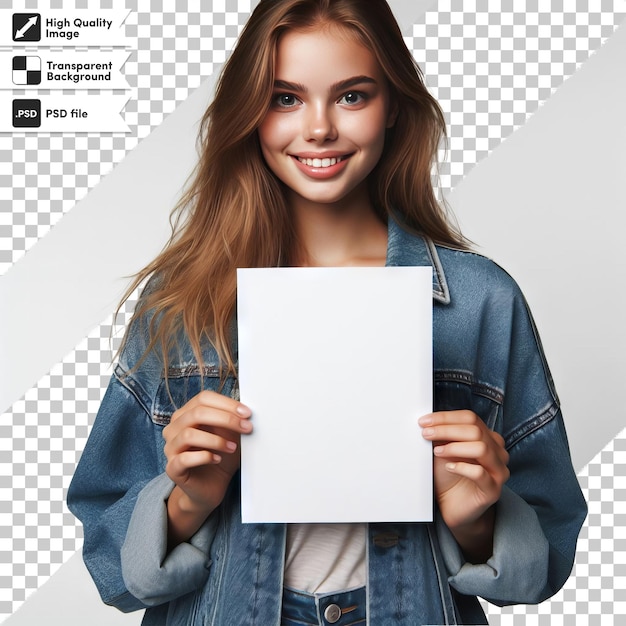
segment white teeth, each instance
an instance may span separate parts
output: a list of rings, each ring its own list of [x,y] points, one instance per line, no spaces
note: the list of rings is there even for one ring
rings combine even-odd
[[[320,158],[307,158],[297,157],[300,162],[308,166],[319,168],[325,168],[334,165],[342,160],[342,157],[335,157],[319,159]]]

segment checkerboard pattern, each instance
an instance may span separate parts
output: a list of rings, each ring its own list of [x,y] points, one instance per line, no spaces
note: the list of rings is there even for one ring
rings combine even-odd
[[[12,80],[15,85],[37,85],[41,83],[41,61],[40,57],[32,55],[18,55],[13,57],[12,68]]]
[[[80,342],[73,352],[58,364],[4,414],[0,422],[0,621],[15,611],[31,592],[38,588],[81,546],[82,528],[65,505],[67,489],[87,438],[90,426],[97,411],[112,371],[112,359],[120,344],[124,325],[128,322],[136,301],[136,293],[125,305],[114,324],[111,316]]]
[[[561,1],[557,3],[442,0],[417,23],[405,39],[425,72],[426,80],[447,114],[449,141],[447,160],[441,165],[440,184],[444,194],[533,113],[571,73],[597,49],[624,17],[614,2]],[[124,71],[133,91],[123,115],[132,132],[128,135],[36,135],[22,134],[0,135],[0,274],[8,270],[108,172],[223,62],[250,12],[250,0],[213,0],[211,12],[203,11],[200,0],[161,0],[148,4],[128,0],[125,7],[132,10],[124,28],[134,44]],[[119,333],[135,301],[131,298],[113,331],[112,318],[107,318],[0,418],[0,621],[11,613],[81,546],[81,528],[64,506],[66,491],[110,374],[110,361],[120,341]],[[553,600],[536,607],[488,608],[491,624],[619,624],[611,616],[626,615],[626,550],[624,496],[626,492],[626,436],[623,432],[579,476],[590,503],[590,515],[581,535],[577,565],[565,589]],[[0,8],[45,10],[40,1],[26,0],[23,5],[0,0]],[[50,0],[50,8],[87,8],[87,0]],[[101,9],[112,8],[113,0],[100,0]]]
[[[94,186],[223,62],[250,13],[250,0],[219,0],[212,2],[212,12],[203,12],[200,0],[190,0],[183,11],[179,2],[169,0],[149,3],[126,2],[126,7],[132,11],[125,23],[127,37],[134,43],[123,70],[133,91],[123,114],[132,131],[129,135],[99,134],[0,135],[0,274],[7,271]],[[112,318],[106,319],[0,418],[0,622],[17,610],[30,593],[37,589],[81,546],[82,528],[64,505],[67,489],[110,376],[112,357],[121,341],[120,333],[137,298],[130,298],[113,329]],[[13,3],[0,3],[0,8],[45,10],[41,2],[29,1],[22,8]],[[50,8],[88,8],[86,0],[73,2],[50,2]],[[100,9],[112,8],[112,1],[101,0]]]
[[[500,608],[482,603],[492,626],[620,626],[626,618],[626,429],[597,455],[587,467],[579,473],[579,480],[589,507],[589,513],[579,537],[576,560],[572,574],[561,591],[548,601],[536,606],[523,605]]]
[[[431,93],[438,99],[445,113],[448,127],[448,146],[441,146],[439,177],[443,195],[457,184],[469,170],[526,121],[537,109],[612,33],[625,16],[623,3],[615,2],[564,0],[557,2],[490,0],[439,0],[436,10],[428,11],[413,27],[412,33],[405,40],[423,71]]]
[[[218,0],[211,3],[211,12],[203,11],[200,0],[185,2],[186,10],[173,0],[147,3],[126,2],[126,7],[132,11],[125,23],[126,35],[133,43],[130,57],[124,66],[123,71],[132,89],[131,98],[122,114],[132,132],[127,135],[109,134],[51,134],[38,136],[33,134],[0,134],[0,274],[4,273],[61,219],[104,175],[157,126],[219,65],[224,62],[250,12],[250,0]],[[51,2],[50,8],[88,8],[88,2],[77,0],[73,3]],[[43,10],[42,2],[31,1],[21,8]],[[101,0],[100,9],[112,8],[113,2]],[[0,3],[0,8],[13,8],[10,2]],[[97,98],[100,92],[92,90],[86,93]],[[15,96],[27,96],[27,92],[16,90]],[[51,93],[42,89],[42,95]]]

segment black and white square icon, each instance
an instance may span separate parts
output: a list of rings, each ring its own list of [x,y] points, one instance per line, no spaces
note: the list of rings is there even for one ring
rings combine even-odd
[[[13,41],[20,43],[37,41],[41,41],[41,15],[38,13],[13,13],[12,27],[13,25],[12,33]]]
[[[12,64],[12,80],[15,85],[40,85],[42,76],[41,59],[37,56],[14,56]]]
[[[36,128],[41,126],[41,101],[38,99],[16,99],[12,101],[13,107],[13,127],[18,128]]]

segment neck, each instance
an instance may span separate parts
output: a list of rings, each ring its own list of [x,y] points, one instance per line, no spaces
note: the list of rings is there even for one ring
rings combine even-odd
[[[360,190],[338,203],[320,203],[312,202],[300,197],[290,200],[290,208],[293,212],[299,247],[294,259],[294,265],[305,266],[336,267],[347,266],[381,266],[385,264],[387,245],[387,228],[375,212],[368,194]]]

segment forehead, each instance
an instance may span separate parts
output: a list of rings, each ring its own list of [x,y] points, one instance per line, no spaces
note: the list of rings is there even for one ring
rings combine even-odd
[[[305,84],[323,82],[331,84],[352,76],[368,76],[378,81],[383,81],[383,72],[372,52],[360,42],[356,34],[345,28],[335,25],[327,25],[311,29],[288,31],[281,36],[278,42],[275,71],[276,80],[292,81]]]

